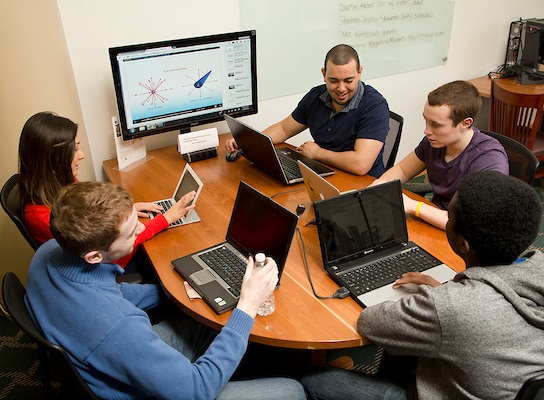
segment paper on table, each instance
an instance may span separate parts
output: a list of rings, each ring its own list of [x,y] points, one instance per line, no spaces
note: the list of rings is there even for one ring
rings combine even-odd
[[[188,296],[190,300],[196,299],[200,299],[202,298],[190,285],[187,281],[184,281],[184,286]]]
[[[140,138],[127,141],[123,141],[118,119],[115,115],[112,119],[112,125],[114,134],[116,149],[119,170],[122,170],[139,161],[146,158],[146,146],[144,141]]]

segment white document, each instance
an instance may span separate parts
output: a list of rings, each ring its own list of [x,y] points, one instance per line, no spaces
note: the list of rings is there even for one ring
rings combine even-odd
[[[185,133],[178,135],[178,150],[181,154],[185,154],[210,148],[218,147],[219,143],[217,128],[211,128],[193,132]]]
[[[140,138],[127,141],[123,141],[119,123],[117,116],[113,116],[112,119],[112,125],[114,134],[119,170],[123,170],[137,162],[146,159],[146,149],[145,142]]]

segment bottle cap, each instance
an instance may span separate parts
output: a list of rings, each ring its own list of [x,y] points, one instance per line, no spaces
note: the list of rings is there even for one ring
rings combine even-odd
[[[257,253],[255,256],[255,261],[260,263],[264,263],[266,259],[266,257],[264,253]]]

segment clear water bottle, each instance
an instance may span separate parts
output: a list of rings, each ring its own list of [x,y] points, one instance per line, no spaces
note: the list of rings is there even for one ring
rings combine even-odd
[[[273,292],[269,297],[259,308],[257,312],[258,316],[267,316],[272,314],[275,310],[275,298]],[[265,265],[266,257],[264,253],[257,253],[255,256],[255,268],[261,268]]]

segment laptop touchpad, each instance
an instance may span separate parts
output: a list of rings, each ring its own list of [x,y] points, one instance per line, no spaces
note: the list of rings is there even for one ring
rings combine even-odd
[[[217,280],[217,279],[210,270],[202,270],[194,273],[190,275],[190,277],[196,284],[201,285]]]

